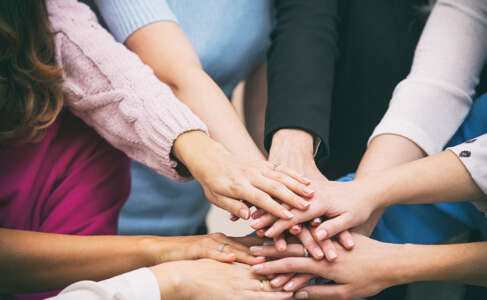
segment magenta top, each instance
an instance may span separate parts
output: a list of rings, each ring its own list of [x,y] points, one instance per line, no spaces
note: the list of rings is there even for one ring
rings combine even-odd
[[[130,191],[129,160],[126,155],[112,147],[100,137],[89,127],[69,112],[64,111],[53,125],[49,127],[45,136],[40,143],[0,147],[0,227],[4,228],[36,231],[41,232],[85,235],[116,234],[118,214]],[[41,299],[48,294],[42,294],[17,296],[13,299]]]

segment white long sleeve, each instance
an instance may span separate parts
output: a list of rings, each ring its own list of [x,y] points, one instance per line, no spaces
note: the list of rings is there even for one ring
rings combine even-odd
[[[480,73],[486,61],[487,55],[487,0],[439,0],[432,12],[417,47],[411,72],[396,88],[388,110],[369,140],[381,134],[397,134],[408,138],[414,142],[429,155],[440,152],[462,123],[471,107],[476,85],[478,84]],[[457,154],[478,186],[487,194],[487,135],[482,135],[473,141],[467,142],[450,149]],[[482,211],[487,212],[487,203],[475,203]]]
[[[381,134],[390,133],[404,136],[412,140],[428,154],[440,152],[464,120],[471,106],[475,88],[479,80],[479,75],[485,62],[487,54],[487,0],[439,0],[432,12],[417,47],[412,68],[408,77],[397,86],[387,112],[380,123],[376,128],[371,138]]]
[[[88,281],[81,281],[70,285],[60,292],[60,294],[48,299],[55,300],[141,300],[160,300],[160,292],[156,278],[150,270],[146,268],[141,268],[100,282]]]

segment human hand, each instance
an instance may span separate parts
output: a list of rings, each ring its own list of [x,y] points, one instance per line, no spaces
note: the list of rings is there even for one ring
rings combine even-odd
[[[312,220],[317,217],[325,216],[326,220],[312,231],[315,240],[320,241],[330,238],[343,231],[359,225],[367,221],[372,213],[383,206],[382,194],[378,185],[373,181],[361,179],[348,182],[339,182],[329,181],[321,175],[317,175],[312,178],[313,182],[310,186],[316,191],[310,206],[308,210],[301,212],[294,210],[290,211],[296,216],[290,220],[278,220],[266,231],[265,236],[272,238],[280,234],[294,225]],[[260,226],[265,227],[265,225],[260,224]],[[262,229],[257,227],[253,229]]]
[[[256,299],[273,300],[279,300],[292,299],[292,293],[279,291],[270,287],[269,282],[264,276],[255,274],[252,270],[250,266],[236,263],[228,264],[205,259],[194,261],[180,261],[162,264],[149,268],[154,274],[158,282],[161,294],[161,299],[182,300],[190,299],[195,300],[210,300],[214,299],[227,300],[252,300]]]
[[[237,216],[247,220],[250,216],[249,207],[239,200],[243,200],[282,219],[292,218],[292,214],[276,201],[273,197],[300,210],[306,210],[310,203],[302,197],[308,198],[313,195],[313,191],[307,186],[310,181],[286,167],[277,165],[266,161],[249,161],[238,158],[231,154],[221,145],[215,142],[202,132],[193,131],[182,134],[176,141],[173,148],[174,155],[188,168],[191,173],[201,184],[209,201]]]
[[[256,257],[251,255],[249,247],[263,244],[264,239],[257,237],[228,237],[221,233],[212,233],[214,234],[190,236],[166,237],[146,237],[140,247],[148,252],[151,258],[151,265],[154,265],[166,262],[182,260],[192,260],[206,258],[213,259],[222,262],[239,262],[252,265],[265,261],[264,257]]]
[[[382,243],[357,234],[352,234],[356,244],[353,251],[347,251],[337,243],[334,243],[339,253],[337,260],[331,263],[326,260],[317,261],[311,258],[303,257],[304,253],[303,247],[299,245],[289,245],[285,252],[280,252],[271,246],[263,246],[262,254],[269,257],[282,258],[258,265],[252,266],[257,274],[264,275],[297,273],[308,274],[306,280],[311,276],[325,278],[333,281],[337,284],[326,284],[309,286],[301,288],[308,283],[302,281],[303,276],[291,279],[286,285],[292,285],[287,291],[296,291],[295,299],[346,299],[366,297],[374,295],[388,287],[401,283],[401,276],[397,270],[403,266],[399,265],[405,255],[403,245]],[[291,257],[283,258],[286,254]]]

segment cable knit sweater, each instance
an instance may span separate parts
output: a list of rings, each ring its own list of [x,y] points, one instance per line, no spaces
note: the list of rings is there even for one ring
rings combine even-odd
[[[176,162],[170,159],[170,153],[174,142],[179,135],[187,131],[198,130],[208,133],[206,126],[190,109],[176,98],[169,87],[158,80],[151,69],[142,63],[140,59],[121,44],[116,42],[108,32],[100,26],[93,12],[85,5],[75,0],[47,0],[49,16],[55,36],[57,64],[64,69],[64,84],[65,102],[72,112],[83,120],[114,146],[124,152],[130,157],[143,163],[161,174],[174,179],[183,180],[174,169]]]

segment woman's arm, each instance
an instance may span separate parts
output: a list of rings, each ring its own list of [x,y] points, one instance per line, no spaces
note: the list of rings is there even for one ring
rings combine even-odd
[[[343,231],[363,224],[374,211],[395,204],[408,204],[471,201],[484,201],[487,197],[479,187],[461,161],[454,152],[447,150],[444,152],[368,175],[350,182],[328,182],[323,190],[316,191],[324,195],[312,202],[308,210],[303,212],[291,210],[296,217],[291,220],[279,220],[270,227],[266,233],[267,237],[274,237],[297,223],[309,221],[316,217],[324,216],[330,218],[313,230],[317,240],[323,240]]]
[[[286,255],[291,257],[264,263],[253,267],[257,274],[264,275],[286,273],[304,273],[332,280],[337,284],[315,285],[302,288],[307,283],[295,284],[291,290],[296,292],[295,299],[314,299],[329,298],[348,299],[372,296],[391,286],[419,281],[454,281],[476,285],[487,286],[487,242],[445,245],[416,245],[408,244],[402,245],[382,243],[360,235],[353,234],[356,245],[353,251],[347,251],[336,243],[340,259],[334,262],[323,260],[317,262],[311,258],[303,258],[303,251],[302,246],[295,245],[285,252],[279,252],[271,246],[263,246],[261,252],[264,256],[281,258]],[[291,279],[297,283],[298,279]]]
[[[98,6],[111,31],[114,32],[116,38],[139,56],[145,64],[149,65],[160,80],[170,86],[177,98],[187,105],[208,127],[211,135],[215,140],[221,143],[232,153],[251,159],[263,159],[264,157],[255,145],[225,94],[203,69],[198,56],[174,17],[166,3],[142,0],[130,1],[97,1]],[[128,12],[134,10],[133,15]]]
[[[290,213],[270,196],[275,197],[295,207],[306,209],[307,201],[299,196],[309,197],[313,194],[304,185],[309,182],[293,172],[281,166],[278,171],[274,165],[265,162],[240,122],[232,124],[239,124],[246,138],[236,133],[226,116],[236,116],[233,109],[210,111],[217,116],[213,120],[221,119],[229,123],[217,126],[222,134],[230,139],[249,141],[256,151],[254,156],[244,154],[251,149],[238,142],[231,147],[243,158],[231,155],[217,142],[206,135],[206,126],[191,112],[189,108],[175,97],[170,89],[155,76],[150,68],[142,63],[138,57],[119,44],[98,24],[94,15],[86,6],[76,1],[48,0],[50,19],[56,33],[57,63],[64,68],[65,80],[63,85],[67,104],[74,113],[94,128],[113,145],[135,159],[169,177],[182,179],[183,172],[175,172],[177,162],[171,154],[185,162],[195,177],[205,188],[205,193],[211,202],[237,216],[248,219],[251,211],[240,199],[259,207],[268,209],[272,214],[284,218],[291,218]],[[178,143],[188,147],[179,158],[180,147],[175,151],[175,143],[183,137],[185,142]],[[219,165],[219,172],[215,172],[214,165]],[[205,102],[204,107],[212,106]]]
[[[451,1],[446,0],[438,3],[431,14],[417,47],[413,65],[410,74],[395,90],[389,109],[371,137],[369,145],[357,171],[356,178],[403,163],[411,161],[439,151],[453,134],[463,120],[471,104],[480,71],[483,67],[487,51],[487,8],[486,1],[473,0]],[[384,210],[377,210],[367,222],[355,230],[370,236]]]
[[[238,261],[248,264],[261,263],[261,259],[251,257],[247,246],[261,244],[262,240],[256,237],[242,238],[229,238],[221,234],[181,237],[129,236],[83,236],[43,233],[19,230],[0,229],[0,276],[2,280],[0,284],[0,293],[19,293],[36,292],[60,289],[74,282],[82,280],[91,280],[98,281],[142,267],[147,267],[162,263],[188,259],[210,258],[224,262]],[[228,245],[219,253],[218,248],[223,242]]]

